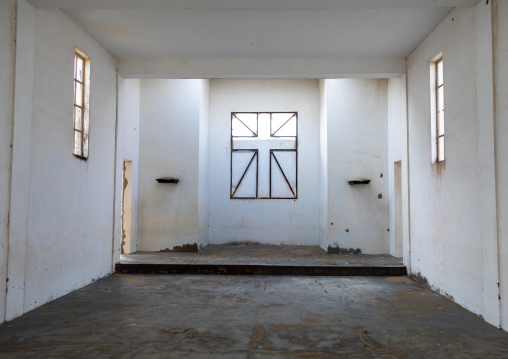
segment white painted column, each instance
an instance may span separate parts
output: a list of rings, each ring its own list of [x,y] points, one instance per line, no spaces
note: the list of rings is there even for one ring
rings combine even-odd
[[[396,176],[394,163],[401,160],[401,144],[402,118],[400,113],[401,109],[401,101],[402,97],[401,90],[401,79],[396,78],[388,79],[388,138],[387,175],[389,196],[390,230],[390,255],[397,257],[402,257],[402,243],[396,243],[397,224],[402,218],[396,218],[397,211],[396,210],[396,189],[395,182]]]
[[[494,72],[495,120],[496,178],[497,196],[498,253],[500,296],[499,300],[500,308],[500,325],[504,330],[508,330],[508,155],[508,104],[507,100],[508,94],[508,0],[494,0],[492,6],[492,12],[494,35]]]
[[[198,159],[199,163],[198,178],[198,224],[199,228],[198,243],[199,248],[207,246],[209,242],[209,234],[208,230],[209,224],[209,193],[208,189],[209,179],[209,123],[210,116],[209,114],[210,102],[210,80],[205,79],[200,82],[201,91],[200,95],[199,124],[199,150]]]
[[[28,235],[31,150],[32,103],[33,91],[35,37],[36,17],[35,9],[24,0],[18,0],[17,11],[16,46],[14,104],[14,115],[11,196],[9,237],[8,288],[6,306],[6,321],[24,314],[24,301],[26,250]]]
[[[113,265],[120,260],[121,230],[121,219],[122,213],[121,206],[123,183],[122,169],[124,160],[132,161],[131,221],[130,245],[126,247],[128,253],[133,253],[136,251],[137,239],[137,234],[138,182],[139,154],[139,127],[140,105],[140,80],[132,79],[125,80],[122,76],[118,76],[118,121],[117,146],[116,175],[115,216],[115,222],[113,254]]]
[[[0,67],[0,323],[5,322],[6,287],[8,254],[8,230],[11,169],[11,152],[12,130],[13,100],[15,50],[16,0],[0,1],[0,62],[2,65]]]
[[[499,301],[499,286],[498,247],[496,189],[495,147],[494,122],[494,93],[493,60],[492,17],[491,3],[486,4],[483,0],[476,7],[476,37],[477,69],[478,130],[479,177],[480,205],[480,218],[482,253],[483,294],[484,318],[492,324],[499,326],[500,322]]]
[[[407,75],[403,75],[401,78],[401,107],[400,112],[402,129],[401,127],[401,155],[402,177],[402,222],[403,262],[407,267],[409,273],[411,273],[411,232],[410,199],[410,177],[409,154],[409,134],[407,96]]]
[[[112,268],[118,262],[120,261],[122,234],[121,222],[122,212],[122,184],[122,170],[123,166],[124,128],[126,110],[125,81],[122,76],[118,75],[117,80],[117,122],[116,145],[115,182],[114,210],[113,235],[113,239]]]
[[[326,251],[328,250],[328,169],[328,143],[327,139],[328,123],[328,88],[327,86],[328,80],[319,80],[319,146],[320,150],[319,155],[320,159],[319,202],[319,246]]]

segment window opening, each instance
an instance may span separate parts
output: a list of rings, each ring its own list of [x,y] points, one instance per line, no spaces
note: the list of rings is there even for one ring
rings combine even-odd
[[[74,58],[74,99],[73,122],[73,154],[78,157],[85,159],[88,157],[89,115],[89,90],[90,86],[89,73],[90,64],[89,63],[89,58],[78,50],[76,50]]]
[[[297,163],[298,158],[297,147],[298,143],[297,136],[297,125],[298,116],[297,112],[279,112],[259,113],[235,112],[231,115],[231,170],[230,199],[297,199]]]
[[[132,161],[124,160],[123,163],[122,178],[123,186],[121,202],[121,254],[128,254],[132,253],[131,237],[132,221]]]
[[[431,63],[433,78],[433,106],[432,110],[433,116],[432,126],[433,142],[433,163],[443,162],[445,159],[445,127],[444,123],[445,119],[444,94],[444,69],[442,56],[439,56],[436,60]]]

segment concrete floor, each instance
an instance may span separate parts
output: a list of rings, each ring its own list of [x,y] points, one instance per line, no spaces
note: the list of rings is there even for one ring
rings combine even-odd
[[[115,274],[48,304],[0,327],[0,358],[104,358],[108,357],[129,358],[431,358],[508,358],[508,333],[494,327],[447,299],[404,277],[310,277],[270,276],[128,275]]]
[[[250,244],[247,245],[209,245],[198,252],[138,252],[127,255],[122,255],[120,263],[125,264],[231,264],[240,265],[244,264],[259,265],[288,265],[311,266],[378,266],[403,267],[402,259],[387,255],[330,254],[328,254],[318,246],[304,246],[286,245],[282,246]]]

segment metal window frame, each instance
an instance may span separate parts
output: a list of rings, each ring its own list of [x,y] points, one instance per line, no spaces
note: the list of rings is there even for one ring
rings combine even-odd
[[[231,168],[230,177],[231,175],[230,182],[230,199],[255,199],[259,198],[258,195],[258,184],[259,176],[258,178],[259,172],[259,155],[257,149],[238,149],[233,152],[252,152],[253,155],[246,169],[242,175],[234,191],[233,192],[232,179],[232,173],[233,175],[232,166],[232,153],[231,156]],[[254,158],[256,158],[256,197],[235,197],[235,194],[244,178],[248,170],[253,162]]]
[[[271,112],[270,115],[270,137],[273,138],[293,137],[297,138],[298,136],[298,121],[297,112]],[[273,120],[272,114],[275,113],[293,113],[293,116],[292,116],[285,122],[274,132],[273,133],[272,122],[272,118]],[[294,118],[296,118],[296,135],[294,136],[276,136],[275,134],[290,121]]]
[[[270,152],[270,195],[269,199],[298,199],[298,190],[297,192],[298,184],[298,150],[283,149],[279,149],[275,150],[271,149]],[[275,155],[275,152],[295,152],[296,170],[296,176],[295,187],[294,191],[286,176]],[[273,163],[272,159],[274,159],[284,178],[287,184],[294,196],[292,197],[272,197],[272,163]],[[292,137],[294,136],[289,136]]]
[[[89,111],[89,104],[86,102],[89,101],[89,61],[90,59],[83,53],[79,50],[75,48],[74,55],[74,71],[73,82],[74,86],[73,113],[73,143],[72,154],[76,157],[83,160],[87,160],[88,156],[87,143],[86,143],[88,133],[85,127],[85,121]],[[78,105],[77,91],[76,91],[78,84],[82,86],[81,105]],[[77,64],[80,59],[82,62],[81,70],[83,75],[82,80],[77,79],[78,68]],[[81,114],[78,125],[81,129],[80,131],[76,126],[76,111],[77,107],[81,110]],[[81,144],[79,151],[75,151],[76,143],[76,134],[80,134],[77,136],[80,138]]]
[[[230,158],[230,199],[242,199],[246,200],[263,199],[289,199],[294,200],[298,199],[298,111],[287,111],[241,112],[237,111],[235,112],[231,112],[230,131],[230,147],[231,151]],[[259,114],[270,114],[270,138],[295,138],[295,149],[270,149],[269,176],[270,189],[269,190],[269,197],[259,197],[259,153],[258,149],[233,149],[233,143],[235,138],[256,138],[259,134]],[[294,197],[272,197],[272,158],[274,158],[286,181],[286,182],[294,195]],[[255,136],[233,136],[233,119],[236,118],[248,128],[235,114],[256,114],[256,132]],[[296,156],[296,179],[295,188],[293,189],[273,152],[295,152]],[[255,156],[256,160],[256,193],[255,197],[236,197],[234,196],[239,186],[253,162]],[[234,191],[233,190],[233,152],[254,152],[253,156],[243,174]],[[296,132],[295,136],[274,136],[274,134],[287,124],[292,118],[296,118]],[[273,114],[277,114],[280,113],[294,114],[289,119],[274,132],[273,131],[272,124]]]
[[[233,129],[232,127],[234,118],[235,118],[239,121],[248,129],[253,133],[253,136],[234,136],[236,138],[254,138],[258,137],[259,129],[258,121],[259,119],[259,113],[256,113],[256,133],[255,133],[239,118],[235,115],[238,114],[245,113],[252,114],[254,114],[250,112],[232,112],[231,125],[231,136],[233,137],[233,132],[232,134]]]
[[[435,125],[436,137],[435,141],[436,151],[436,155],[435,162],[440,163],[445,161],[445,138],[444,121],[445,123],[444,114],[444,68],[443,57],[438,58],[434,63],[435,75]],[[443,132],[441,135],[439,132],[439,113],[443,111]],[[443,83],[439,84],[439,66],[440,62],[443,65],[442,82]],[[440,138],[443,138],[443,157],[441,160],[439,155],[441,147],[439,143]],[[439,89],[443,88],[443,104],[440,103],[439,98]],[[441,104],[443,107],[442,111],[439,110]]]

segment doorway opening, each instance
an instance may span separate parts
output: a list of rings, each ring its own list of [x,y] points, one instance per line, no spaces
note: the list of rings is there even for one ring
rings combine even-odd
[[[402,170],[401,161],[396,161],[398,162],[394,162],[394,226],[395,224],[394,233],[394,257],[402,257],[403,253],[403,231],[402,198]]]
[[[121,254],[130,254],[132,251],[131,245],[131,241],[132,203],[132,161],[123,160],[122,181],[122,202],[121,206],[122,210],[121,221]]]

